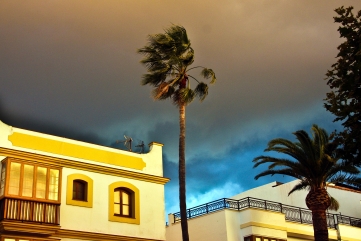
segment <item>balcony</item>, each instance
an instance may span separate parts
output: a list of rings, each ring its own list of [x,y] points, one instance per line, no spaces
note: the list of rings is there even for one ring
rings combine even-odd
[[[187,210],[187,218],[189,219],[197,217],[221,210],[226,209],[235,210],[239,211],[250,208],[258,209],[281,213],[285,214],[285,220],[287,221],[305,224],[312,224],[312,212],[308,209],[301,208],[270,201],[254,198],[248,197],[243,199],[237,200],[225,198],[217,200],[204,204],[188,209]],[[327,213],[327,223],[328,227],[332,229],[336,229],[337,224],[342,224],[359,228],[361,228],[361,219],[342,215],[338,214],[333,214]],[[173,214],[174,223],[181,221],[180,212]]]
[[[36,201],[32,201],[12,198],[3,198],[0,202],[0,221],[15,221],[28,222],[40,224],[60,225],[60,204],[56,204]]]

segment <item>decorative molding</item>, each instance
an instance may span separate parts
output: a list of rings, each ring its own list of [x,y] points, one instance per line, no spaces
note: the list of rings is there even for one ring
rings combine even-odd
[[[8,136],[8,140],[15,146],[29,149],[34,150],[42,151],[50,153],[55,154],[72,157],[94,161],[119,166],[140,170],[143,170],[146,165],[142,158],[123,154],[119,153],[109,150],[104,150],[92,147],[51,139],[41,137],[18,132],[14,132],[14,133]]]
[[[55,234],[56,231],[60,229],[60,226],[56,225],[48,225],[44,224],[28,223],[12,221],[6,221],[4,220],[0,222],[0,231],[1,233],[6,232],[12,232],[31,233],[43,235],[51,235]]]
[[[156,142],[152,142],[148,144],[149,147],[153,145],[162,146],[160,147],[164,146],[164,144]]]
[[[283,231],[287,231],[287,228],[283,226],[267,224],[258,222],[251,222],[253,221],[245,223],[244,223],[240,225],[240,227],[241,229],[252,226],[260,227],[265,228],[273,229]]]
[[[90,232],[78,231],[73,230],[59,229],[54,236],[61,238],[80,239],[84,240],[99,241],[105,241],[103,240],[112,241],[164,241],[166,240],[153,239],[134,237],[118,235],[115,235],[99,233]]]
[[[4,156],[11,157],[43,164],[52,165],[59,167],[64,167],[92,172],[109,175],[120,177],[128,178],[142,181],[155,183],[163,185],[169,181],[169,179],[163,177],[146,174],[125,170],[123,170],[111,167],[107,167],[95,164],[85,163],[79,161],[69,160],[61,158],[48,156],[16,150],[5,148],[0,148],[0,156]]]

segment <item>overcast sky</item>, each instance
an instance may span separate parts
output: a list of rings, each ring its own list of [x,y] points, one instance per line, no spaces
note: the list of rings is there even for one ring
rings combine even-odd
[[[147,43],[147,35],[161,32],[172,24],[179,24],[185,26],[195,52],[195,64],[214,69],[218,82],[211,87],[208,98],[202,103],[196,100],[187,107],[187,197],[188,207],[237,194],[242,191],[273,181],[288,181],[283,176],[268,177],[255,181],[253,176],[267,167],[252,168],[252,158],[262,154],[269,140],[280,137],[293,139],[292,132],[301,129],[309,131],[313,123],[317,124],[330,132],[340,127],[340,123],[332,123],[334,117],[323,108],[323,99],[329,90],[324,79],[326,72],[336,60],[337,46],[342,42],[337,31],[338,25],[333,22],[334,8],[353,5],[357,11],[361,9],[361,1],[267,0],[184,1],[162,0],[34,0],[30,1],[0,0],[0,120],[12,126],[124,149],[123,145],[115,145],[115,141],[123,138],[124,133],[137,141],[164,143],[164,175],[172,180],[165,186],[166,198],[166,213],[178,212],[178,109],[169,101],[153,101],[150,96],[151,87],[140,85],[141,75],[147,72],[139,62],[142,57],[135,51]]]

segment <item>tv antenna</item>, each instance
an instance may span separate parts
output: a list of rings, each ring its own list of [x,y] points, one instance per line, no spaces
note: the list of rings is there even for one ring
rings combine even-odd
[[[131,137],[124,135],[125,141],[124,140],[124,145],[127,147],[128,151],[132,151],[132,143],[133,141]]]
[[[140,148],[140,151],[137,153],[141,153],[139,154],[144,153],[144,146],[145,146],[143,141],[140,141],[138,145],[134,146]]]
[[[133,141],[131,137],[124,135],[125,140],[123,141],[121,141],[117,140],[116,143],[118,143],[123,142],[126,147],[128,151],[132,151],[132,141]]]

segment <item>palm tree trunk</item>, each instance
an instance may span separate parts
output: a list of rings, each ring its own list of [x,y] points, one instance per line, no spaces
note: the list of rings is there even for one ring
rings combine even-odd
[[[326,211],[328,207],[329,207],[331,202],[328,194],[325,188],[312,188],[309,192],[306,197],[306,204],[308,208],[312,211],[312,217],[315,241],[328,241],[328,231],[326,215]]]
[[[183,241],[189,241],[188,227],[187,218],[186,195],[186,176],[185,153],[185,134],[186,130],[185,121],[185,104],[181,104],[179,107],[179,121],[180,125],[179,146],[179,195],[180,207],[181,221],[182,237]]]
[[[327,241],[329,240],[328,233],[327,222],[326,215],[326,211],[324,210],[312,210],[312,218],[313,222],[314,234],[315,241]]]

